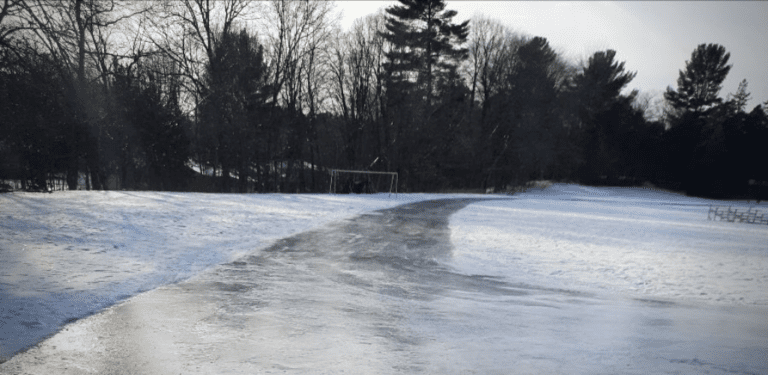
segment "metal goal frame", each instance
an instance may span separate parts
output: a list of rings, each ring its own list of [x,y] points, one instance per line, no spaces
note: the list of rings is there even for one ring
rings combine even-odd
[[[397,194],[398,172],[389,172],[369,171],[355,170],[333,169],[329,170],[331,177],[329,190],[329,194],[335,194],[338,182],[339,173],[366,174],[383,175],[390,175],[391,177],[389,193],[391,195],[394,187],[394,193]]]

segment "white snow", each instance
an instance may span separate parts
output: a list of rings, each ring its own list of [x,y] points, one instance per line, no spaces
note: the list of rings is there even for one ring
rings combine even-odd
[[[513,200],[490,201],[472,204],[451,217],[454,266],[463,273],[502,276],[510,280],[528,283],[588,288],[639,298],[652,298],[723,304],[768,305],[768,226],[707,220],[708,205],[724,203],[642,188],[598,188],[561,184],[555,184],[549,188],[515,195]],[[748,202],[726,202],[732,205],[748,207]],[[768,213],[768,207],[763,203],[758,207]]]
[[[429,199],[430,195],[365,195],[212,194],[142,192],[102,192],[68,191],[48,194],[18,192],[0,195],[0,360],[54,332],[66,322],[89,315],[118,301],[165,284],[181,281],[211,266],[233,260],[244,254],[270,245],[274,240],[365,212],[418,200]]]
[[[508,196],[416,194],[372,195],[203,194],[143,192],[58,192],[54,194],[15,193],[0,195],[0,361],[55,332],[69,321],[89,315],[121,300],[162,285],[187,279],[207,268],[259,251],[278,239],[363,213],[421,200],[458,197],[501,198],[472,204],[450,217],[453,257],[449,265],[460,273],[499,276],[511,282],[577,290],[591,290],[633,298],[663,299],[719,305],[768,305],[768,226],[707,221],[708,204],[719,202],[640,188],[597,188],[557,184],[546,189]],[[746,206],[746,201],[725,203]]]

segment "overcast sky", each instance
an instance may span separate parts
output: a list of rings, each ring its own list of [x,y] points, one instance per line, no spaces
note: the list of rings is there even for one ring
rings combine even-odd
[[[456,20],[462,21],[477,13],[497,19],[514,30],[526,34],[546,37],[554,49],[573,61],[581,61],[598,50],[613,49],[617,51],[617,59],[624,62],[628,70],[637,72],[637,76],[629,85],[629,89],[637,88],[642,92],[659,95],[669,86],[676,88],[676,80],[695,47],[702,43],[717,43],[723,45],[731,55],[729,63],[733,65],[720,94],[724,99],[728,93],[734,93],[742,79],[747,79],[751,97],[747,111],[768,99],[768,1],[683,1],[673,2],[653,1],[639,2],[627,1],[605,2],[588,1],[544,2],[522,1],[449,1],[446,8],[459,11]],[[345,13],[341,23],[347,30],[355,19],[397,2],[394,1],[337,1],[337,7]]]

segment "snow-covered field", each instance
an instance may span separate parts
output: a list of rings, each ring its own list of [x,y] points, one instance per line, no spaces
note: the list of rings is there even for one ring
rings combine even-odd
[[[523,282],[581,286],[639,298],[648,298],[691,301],[719,304],[768,305],[768,226],[706,220],[710,203],[759,208],[768,213],[768,205],[761,203],[711,201],[641,188],[598,188],[558,184],[543,190],[536,190],[514,196],[515,200],[474,203],[451,217],[455,266],[467,273],[492,274]]]
[[[382,195],[240,195],[138,192],[67,192],[51,194],[0,194],[0,361],[56,332],[60,327],[144,291],[189,278],[213,266],[258,253],[281,238],[363,213],[417,201],[453,197],[504,198],[472,203],[449,218],[452,255],[446,265],[460,274],[494,276],[511,284],[575,290],[639,301],[672,301],[720,308],[745,305],[763,310],[768,303],[768,226],[708,221],[706,212],[711,201],[641,188],[598,188],[556,184],[546,189],[508,196],[414,194]],[[493,311],[505,314],[504,300],[493,302],[468,300],[467,313],[485,317]],[[457,331],[455,345],[479,345],[461,341],[471,336]],[[446,347],[436,346],[433,355],[444,355]],[[615,314],[602,305],[593,311]],[[434,300],[436,306],[456,299]],[[748,206],[747,202],[728,202],[735,205]],[[565,348],[576,352],[579,346]]]

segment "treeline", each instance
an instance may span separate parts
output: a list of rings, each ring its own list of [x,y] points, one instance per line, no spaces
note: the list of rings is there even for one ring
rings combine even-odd
[[[0,180],[20,181],[25,189],[46,190],[58,183],[67,189],[136,189],[226,192],[327,192],[330,168],[399,172],[399,191],[506,190],[535,178],[612,185],[652,184],[705,196],[754,197],[767,189],[768,167],[761,153],[768,141],[768,118],[760,105],[749,111],[746,81],[724,99],[718,95],[729,68],[729,54],[720,45],[699,45],[680,74],[676,89],[669,88],[660,102],[636,91],[624,92],[635,75],[616,60],[614,50],[598,51],[581,63],[568,62],[543,39],[512,32],[497,21],[482,16],[461,24],[452,20],[457,15],[438,0],[405,0],[383,12],[356,20],[350,31],[341,31],[332,3],[324,1],[181,1],[9,0],[0,9]]]

